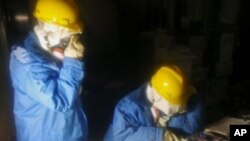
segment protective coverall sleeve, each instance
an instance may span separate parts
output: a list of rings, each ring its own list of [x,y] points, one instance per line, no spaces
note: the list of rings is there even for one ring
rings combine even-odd
[[[189,135],[193,134],[198,131],[201,130],[203,124],[204,116],[204,109],[203,100],[200,95],[196,94],[191,97],[188,103],[187,113],[186,111],[185,113],[172,117],[168,123],[168,128],[172,130],[185,135]]]
[[[137,109],[135,105],[131,104],[128,104],[131,106],[124,106],[118,105],[115,111],[113,122],[113,125],[111,129],[112,139],[113,137],[112,141],[163,141],[163,129],[152,126],[143,125],[141,121],[137,121],[140,119],[141,111]],[[108,141],[108,139],[105,140]]]
[[[79,93],[81,85],[81,81],[83,77],[83,63],[77,60],[65,57],[63,61],[62,66],[59,70],[54,66],[55,68],[49,64],[40,62],[24,64],[20,63],[14,64],[16,66],[16,70],[12,69],[12,73],[16,75],[15,76],[16,87],[23,91],[23,95],[24,94],[53,110],[64,112],[72,108],[76,102],[76,100],[79,96]]]

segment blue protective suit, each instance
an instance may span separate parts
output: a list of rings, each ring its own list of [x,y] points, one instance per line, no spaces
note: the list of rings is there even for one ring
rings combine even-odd
[[[146,97],[146,84],[145,84],[134,91],[124,98],[119,101],[115,108],[113,120],[104,138],[104,141],[163,141],[164,132],[163,128],[156,127],[153,117],[150,110],[151,106]],[[168,123],[168,129],[172,130],[173,132],[182,134],[183,135],[189,135],[194,133],[201,129],[203,117],[203,105],[200,98],[197,94],[190,97],[188,104],[187,112],[182,114],[171,117]]]
[[[16,131],[16,135],[17,141],[87,141],[87,122],[85,114],[82,107],[79,94],[82,80],[84,75],[83,71],[84,65],[81,61],[74,59],[65,57],[61,63],[56,62],[55,59],[40,47],[38,39],[32,31],[25,40],[23,45],[13,47],[10,58],[10,71],[14,93],[14,112]]]

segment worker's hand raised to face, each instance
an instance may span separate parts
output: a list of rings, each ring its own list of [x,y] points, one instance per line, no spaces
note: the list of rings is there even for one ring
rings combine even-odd
[[[72,35],[71,39],[70,39],[69,43],[64,52],[64,56],[77,59],[82,59],[84,52],[85,47],[82,44],[79,39],[79,35]]]

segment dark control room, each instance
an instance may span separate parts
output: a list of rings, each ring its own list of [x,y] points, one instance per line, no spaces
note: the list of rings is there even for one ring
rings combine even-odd
[[[250,1],[246,0],[0,0],[0,7],[0,93],[0,141],[217,141],[250,139],[250,58],[248,46],[250,46],[250,18],[249,9]]]

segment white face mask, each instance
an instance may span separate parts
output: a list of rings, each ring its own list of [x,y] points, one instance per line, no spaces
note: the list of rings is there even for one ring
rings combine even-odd
[[[147,90],[146,89],[147,96],[149,100],[152,104],[152,106],[156,107],[157,108],[164,114],[169,117],[170,116],[171,116],[178,113],[184,112],[185,106],[186,105],[175,105],[171,104],[158,94],[152,87],[148,85]]]
[[[36,33],[39,39],[41,46],[46,50],[50,52],[51,52],[51,48],[57,45],[64,39],[64,41],[69,40],[72,34],[76,34],[71,32],[68,29],[63,27],[51,24],[45,23],[40,21],[34,28],[34,30]]]
[[[60,60],[63,60],[65,52],[63,51],[67,48],[65,47],[71,46],[72,48],[72,45],[69,45],[69,43],[73,35],[76,35],[82,33],[80,32],[72,32],[68,29],[63,27],[51,24],[45,23],[41,21],[39,21],[37,25],[34,28],[34,30],[38,38],[42,48],[49,52],[51,54],[55,57]],[[78,40],[74,42],[71,43],[75,45],[76,47],[76,42],[78,46],[83,46]],[[70,53],[72,53],[68,51],[68,55]],[[73,53],[75,53],[74,51]]]

